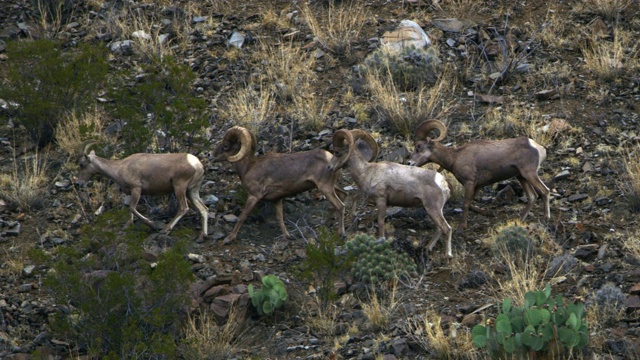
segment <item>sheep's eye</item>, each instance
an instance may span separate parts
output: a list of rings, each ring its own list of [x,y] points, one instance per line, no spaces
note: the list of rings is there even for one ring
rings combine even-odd
[[[226,143],[223,147],[225,151],[229,149],[229,145],[227,144]]]

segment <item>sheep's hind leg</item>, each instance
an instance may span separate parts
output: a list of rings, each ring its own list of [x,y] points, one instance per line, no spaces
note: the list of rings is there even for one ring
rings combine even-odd
[[[291,239],[292,237],[286,228],[285,223],[284,225],[283,206],[283,199],[280,199],[275,202],[275,207],[276,217],[280,228],[282,233],[286,238]]]
[[[204,237],[208,235],[208,211],[207,207],[202,200],[199,195],[199,189],[193,189],[188,190],[188,198],[191,202],[198,210],[201,216],[202,220],[202,229],[197,239],[197,242],[201,242],[204,241]]]

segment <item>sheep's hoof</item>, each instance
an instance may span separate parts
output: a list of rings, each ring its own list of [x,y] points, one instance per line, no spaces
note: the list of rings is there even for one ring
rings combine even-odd
[[[223,240],[223,244],[226,245],[232,242],[235,238],[233,237],[228,236]]]
[[[196,243],[203,243],[205,239],[205,235],[201,233],[196,239]]]

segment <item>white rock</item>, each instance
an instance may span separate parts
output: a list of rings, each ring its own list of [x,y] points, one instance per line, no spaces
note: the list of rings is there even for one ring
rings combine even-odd
[[[383,48],[390,52],[401,52],[406,47],[424,48],[431,44],[431,40],[420,26],[416,22],[409,20],[402,20],[397,28],[393,31],[386,32],[382,37],[381,41]]]

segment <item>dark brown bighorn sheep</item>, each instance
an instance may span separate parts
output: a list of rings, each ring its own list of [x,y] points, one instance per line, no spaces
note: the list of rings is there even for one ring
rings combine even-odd
[[[227,131],[223,139],[214,152],[215,161],[228,161],[232,163],[241,180],[243,186],[248,194],[248,198],[236,224],[231,232],[224,240],[224,244],[228,244],[235,239],[242,224],[256,204],[262,199],[275,202],[276,217],[283,235],[287,237],[291,237],[284,224],[283,213],[283,198],[316,188],[323,193],[339,214],[339,227],[338,232],[342,237],[345,233],[344,226],[344,204],[337,195],[335,186],[339,172],[330,171],[327,166],[333,156],[325,150],[319,149],[288,154],[270,153],[260,157],[255,157],[257,146],[255,137],[248,129],[238,126],[234,126]]]
[[[537,173],[541,163],[546,159],[546,149],[535,141],[526,137],[522,137],[500,140],[477,140],[458,147],[448,147],[439,143],[447,134],[446,126],[438,120],[428,120],[421,123],[416,130],[415,152],[412,156],[410,164],[417,166],[421,166],[428,162],[433,162],[452,173],[465,188],[462,228],[466,228],[469,208],[484,215],[489,215],[489,212],[471,204],[478,190],[485,186],[514,177],[518,179],[528,197],[528,204],[521,214],[521,220],[524,220],[534,203],[538,194],[544,197],[545,217],[550,218],[549,202],[550,198],[550,192],[546,185],[542,182]],[[438,130],[439,136],[433,139],[428,136],[432,130]]]
[[[99,174],[112,179],[125,191],[129,191],[131,196],[129,206],[131,217],[124,227],[130,226],[134,219],[134,215],[151,227],[157,229],[152,221],[138,212],[136,208],[141,195],[162,195],[174,193],[180,207],[175,217],[161,229],[161,233],[169,233],[180,219],[186,214],[189,208],[188,201],[192,203],[198,210],[202,219],[202,228],[197,240],[201,242],[208,233],[207,225],[208,209],[200,197],[199,192],[204,179],[204,167],[197,157],[191,154],[183,153],[158,154],[138,153],[119,160],[109,160],[97,156],[93,150],[87,154],[90,144],[85,147],[79,162],[80,170],[76,179],[76,184],[84,186],[93,174]]]
[[[376,158],[379,150],[375,140],[367,132],[360,130],[347,130],[343,129],[336,132],[333,137],[334,157],[329,165],[332,170],[336,170],[342,167],[347,167],[358,186],[368,199],[376,204],[378,211],[377,223],[378,227],[378,236],[385,237],[384,225],[387,206],[416,207],[423,207],[438,229],[437,233],[428,246],[428,250],[432,249],[442,234],[446,234],[447,238],[446,250],[448,256],[452,257],[451,243],[452,231],[443,214],[443,208],[450,195],[450,189],[443,175],[431,170],[384,161],[380,162],[369,162]],[[364,141],[374,153],[368,160],[363,153],[355,148],[359,139]]]

